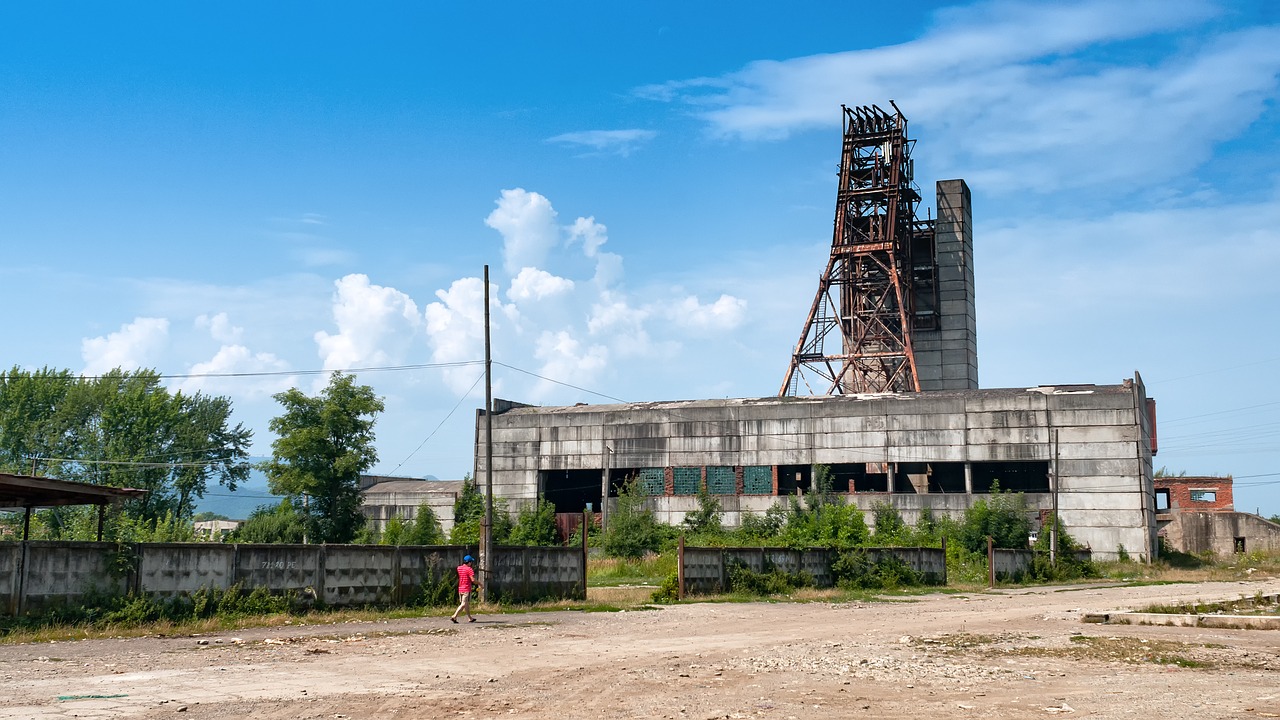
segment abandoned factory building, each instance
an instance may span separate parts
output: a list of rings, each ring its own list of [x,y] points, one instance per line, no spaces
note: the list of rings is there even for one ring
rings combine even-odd
[[[782,497],[809,492],[817,463],[830,467],[836,491],[864,510],[887,500],[911,523],[926,509],[956,517],[995,487],[1024,493],[1031,510],[1051,509],[1055,477],[1060,518],[1074,537],[1101,557],[1114,557],[1119,549],[1150,557],[1157,540],[1152,473],[1152,418],[1140,375],[1117,385],[1048,387],[860,395],[662,402],[562,407],[526,407],[497,401],[493,418],[493,492],[516,506],[545,497],[560,513],[600,508],[606,491],[614,498],[620,485],[633,476],[660,520],[676,524],[697,507],[697,494],[703,485],[723,505],[726,525],[737,525],[745,512],[762,513]],[[478,478],[485,472],[483,412],[478,417],[476,465]]]

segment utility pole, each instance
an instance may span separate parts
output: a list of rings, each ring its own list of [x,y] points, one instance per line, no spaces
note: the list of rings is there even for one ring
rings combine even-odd
[[[485,349],[485,494],[485,511],[481,544],[481,556],[480,560],[482,581],[481,588],[481,601],[487,603],[490,597],[489,583],[492,578],[492,528],[493,524],[492,447],[492,406],[490,319],[489,280],[489,267],[486,263],[484,267],[484,327]]]
[[[1059,454],[1058,447],[1058,429],[1052,429],[1053,459],[1050,476],[1052,499],[1052,517],[1050,529],[1050,560],[1051,566],[1056,566],[1058,542],[1058,458]]]

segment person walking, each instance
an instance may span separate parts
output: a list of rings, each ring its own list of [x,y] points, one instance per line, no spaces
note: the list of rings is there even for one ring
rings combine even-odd
[[[480,585],[475,578],[475,572],[472,566],[474,560],[472,556],[466,554],[463,559],[463,564],[457,567],[458,581],[458,590],[460,598],[460,604],[451,618],[452,623],[457,623],[459,613],[465,610],[468,618],[468,622],[476,622],[470,611],[470,598],[474,589],[478,589]]]

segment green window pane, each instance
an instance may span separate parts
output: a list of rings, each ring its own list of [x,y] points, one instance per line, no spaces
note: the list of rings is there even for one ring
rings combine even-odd
[[[642,493],[649,496],[660,496],[665,494],[664,470],[661,468],[643,468],[638,471],[639,486]]]
[[[736,479],[733,467],[707,467],[707,489],[709,494],[716,495],[732,495],[736,493]]]
[[[755,494],[759,495],[772,494],[773,490],[772,471],[772,466],[748,466],[743,469],[744,479],[744,494]]]
[[[694,495],[699,492],[701,484],[701,468],[680,468],[678,467],[673,469],[674,493],[678,495]]]

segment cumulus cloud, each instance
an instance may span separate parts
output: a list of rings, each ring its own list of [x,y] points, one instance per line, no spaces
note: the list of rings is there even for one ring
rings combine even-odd
[[[425,311],[427,341],[432,349],[432,361],[436,363],[459,363],[480,360],[484,358],[484,284],[481,278],[470,277],[455,280],[447,290],[439,290],[435,293],[439,301],[427,304]],[[443,376],[447,385],[457,394],[463,394],[473,387],[480,370],[475,366],[444,368]],[[506,316],[513,321],[519,317],[514,305],[503,306],[498,299],[499,285],[490,282],[490,303],[491,325],[499,327],[498,316]]]
[[[595,130],[571,132],[562,134],[549,138],[548,142],[590,149],[592,154],[628,156],[634,150],[656,137],[657,133],[651,130],[637,129],[622,129],[620,130]]]
[[[1139,179],[1149,182],[1177,177],[1205,160],[1214,144],[1241,131],[1260,115],[1275,92],[1280,71],[1280,26],[1212,34],[1190,46],[1154,43],[1139,54],[1127,53],[1099,59],[1085,54],[1120,42],[1193,27],[1219,12],[1213,4],[1191,0],[1145,0],[1119,4],[1096,0],[1076,3],[990,3],[938,12],[933,29],[918,39],[895,46],[751,63],[728,76],[677,81],[636,91],[645,98],[689,103],[717,134],[748,139],[779,139],[797,131],[836,124],[839,103],[895,100],[913,122],[926,126],[931,153],[946,174],[958,171],[989,191],[1049,190]]]
[[[495,210],[485,220],[485,224],[499,232],[503,238],[504,267],[509,276],[514,276],[524,267],[542,267],[549,250],[557,244],[560,232],[556,222],[556,213],[548,199],[537,193],[518,188],[502,191]]]
[[[224,344],[236,344],[240,342],[243,335],[243,327],[232,326],[227,313],[222,312],[212,316],[201,314],[195,320],[195,328],[202,330],[207,330],[212,338]]]
[[[543,299],[571,291],[574,287],[573,281],[553,275],[543,270],[526,266],[512,281],[512,285],[507,294],[509,299],[519,302]]]
[[[87,376],[98,376],[117,367],[130,370],[148,367],[155,355],[165,347],[168,339],[169,321],[163,318],[138,317],[133,322],[122,326],[120,330],[104,336],[82,339],[81,352],[85,367],[82,373]]]
[[[537,341],[534,355],[541,363],[539,374],[553,380],[571,379],[576,384],[589,387],[598,379],[600,373],[607,365],[609,353],[607,348],[601,345],[585,346],[567,330],[542,332]],[[535,399],[541,399],[557,389],[556,384],[545,380],[540,380],[533,392]]]
[[[669,307],[669,317],[676,324],[689,329],[701,331],[722,331],[737,328],[744,321],[747,304],[745,300],[723,293],[715,302],[704,304],[695,296],[688,296]]]
[[[385,364],[389,359],[402,357],[414,334],[422,325],[417,306],[409,296],[397,289],[373,284],[365,274],[350,274],[336,281],[332,305],[333,317],[339,331],[334,334],[319,330],[314,336],[325,370],[340,370],[367,364]]]
[[[191,377],[184,378],[177,384],[177,389],[189,394],[201,391],[208,393],[234,393],[239,397],[249,400],[260,399],[288,389],[297,384],[297,377],[289,375],[265,375],[261,377],[238,378],[233,381],[210,376],[214,375],[268,373],[279,373],[289,370],[288,363],[268,352],[253,353],[244,345],[233,344],[222,346],[210,360],[193,364],[188,373]]]

